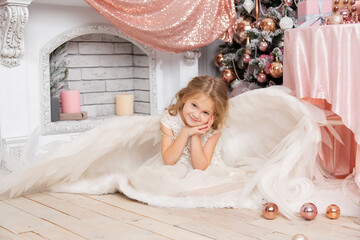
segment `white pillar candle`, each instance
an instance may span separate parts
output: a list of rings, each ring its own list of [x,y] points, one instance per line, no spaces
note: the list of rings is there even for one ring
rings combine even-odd
[[[134,111],[134,96],[130,94],[120,94],[116,96],[116,115],[118,116],[133,115]]]

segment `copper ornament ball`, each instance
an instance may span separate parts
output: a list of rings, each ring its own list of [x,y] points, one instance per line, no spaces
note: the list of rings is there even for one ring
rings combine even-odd
[[[229,83],[233,81],[234,79],[235,81],[236,76],[234,70],[229,68],[224,69],[221,73],[221,79],[224,81]]]
[[[272,62],[270,66],[270,75],[275,78],[280,78],[283,74],[283,64],[280,62]]]
[[[252,28],[261,29],[261,21],[259,20],[257,20],[251,24],[251,26]]]
[[[257,76],[257,81],[261,83],[262,83],[266,82],[267,78],[265,73],[260,72]]]
[[[328,206],[326,212],[327,217],[331,219],[335,219],[339,218],[340,214],[340,209],[337,205],[333,204],[332,204]]]
[[[303,204],[300,210],[300,213],[302,217],[306,220],[312,220],[317,216],[318,210],[317,212],[317,207],[312,203],[307,203]]]
[[[220,66],[224,59],[222,54],[221,53],[217,55],[216,55],[214,59],[214,63],[217,67],[221,67]]]
[[[278,207],[275,203],[269,202],[267,203],[265,203],[262,208],[262,214],[264,217],[265,218],[271,220],[276,218],[278,214]]]
[[[267,31],[275,31],[276,29],[276,22],[273,18],[267,17],[269,18],[264,18],[261,23],[261,29]]]

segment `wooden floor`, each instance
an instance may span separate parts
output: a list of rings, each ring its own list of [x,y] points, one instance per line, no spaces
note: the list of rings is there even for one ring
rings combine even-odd
[[[274,220],[265,220],[259,211],[239,209],[180,209],[151,207],[126,198],[122,194],[104,195],[93,195],[46,193],[40,193],[5,201],[0,201],[0,240],[25,239],[30,240],[57,239],[61,240],[94,239],[117,240],[130,239],[135,240],[150,239],[163,240],[161,239],[198,240],[220,239],[225,240],[238,239],[292,239],[294,235],[301,233],[311,240],[352,239],[360,239],[360,226],[354,222],[356,218],[341,217],[336,220],[331,220],[322,215],[317,216],[314,221],[307,221],[302,219],[290,221],[279,216]]]

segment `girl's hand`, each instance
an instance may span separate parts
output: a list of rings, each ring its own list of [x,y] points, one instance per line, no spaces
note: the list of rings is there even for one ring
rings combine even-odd
[[[214,117],[212,116],[211,116],[206,124],[200,126],[192,127],[187,127],[189,126],[184,127],[184,129],[186,132],[188,136],[192,136],[198,134],[198,135],[205,134],[211,127],[214,121]]]

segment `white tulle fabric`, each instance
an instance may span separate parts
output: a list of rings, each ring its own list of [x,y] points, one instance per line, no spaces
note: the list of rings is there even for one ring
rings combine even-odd
[[[48,190],[66,192],[97,194],[113,193],[119,191],[131,198],[151,205],[163,207],[227,207],[260,209],[263,202],[271,201],[277,203],[281,213],[289,218],[294,217],[294,212],[298,212],[301,205],[307,201],[316,203],[320,213],[325,211],[327,205],[334,203],[340,207],[343,214],[352,215],[360,210],[356,205],[349,202],[341,191],[340,185],[323,181],[323,177],[316,165],[317,147],[320,141],[319,129],[308,108],[297,99],[289,95],[286,88],[272,87],[247,92],[231,99],[227,124],[222,131],[221,141],[217,145],[211,165],[204,171],[192,169],[187,147],[178,163],[172,166],[163,164],[160,151],[160,122],[172,129],[176,136],[184,124],[179,116],[171,116],[166,113],[162,116],[139,116],[125,117],[108,120],[98,127],[83,134],[72,142],[63,144],[39,157],[28,166],[5,176],[0,179],[0,193],[2,198],[14,197],[28,193]],[[203,136],[203,143],[210,136]]]

